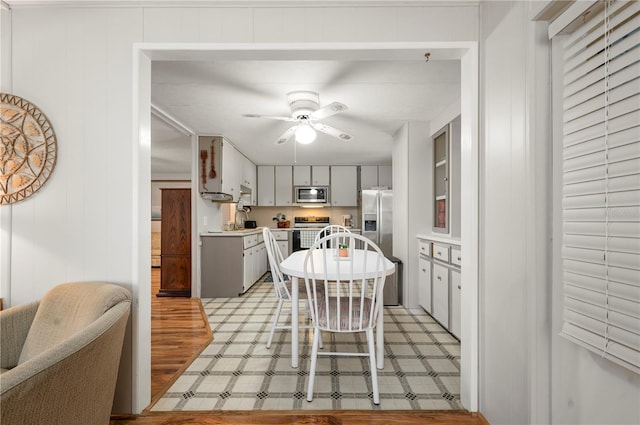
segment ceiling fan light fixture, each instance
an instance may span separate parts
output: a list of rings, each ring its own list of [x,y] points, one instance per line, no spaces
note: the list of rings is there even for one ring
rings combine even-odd
[[[315,140],[317,135],[315,130],[308,124],[301,124],[295,131],[295,138],[298,143],[303,144],[310,144]]]

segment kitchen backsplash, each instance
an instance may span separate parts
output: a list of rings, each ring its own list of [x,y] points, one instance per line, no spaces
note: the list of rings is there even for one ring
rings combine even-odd
[[[329,216],[332,224],[342,224],[342,215],[351,214],[354,228],[359,228],[360,219],[357,207],[336,207],[314,208],[288,207],[257,207],[253,206],[247,218],[256,221],[257,226],[274,227],[276,226],[273,219],[279,212],[285,214],[293,227],[294,217],[321,216]],[[225,204],[229,205],[230,209],[235,209],[235,204]],[[231,216],[222,214],[227,217]]]

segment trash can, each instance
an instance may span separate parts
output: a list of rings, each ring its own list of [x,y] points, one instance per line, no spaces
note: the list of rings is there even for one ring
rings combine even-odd
[[[384,305],[397,305],[401,302],[402,280],[402,261],[396,257],[388,256],[387,259],[395,264],[396,272],[386,277],[385,285],[383,293]]]

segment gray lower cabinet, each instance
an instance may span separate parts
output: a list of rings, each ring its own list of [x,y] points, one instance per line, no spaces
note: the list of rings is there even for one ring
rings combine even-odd
[[[460,246],[442,238],[434,239],[418,236],[419,259],[418,264],[418,299],[419,305],[452,334],[459,339],[461,323],[461,308],[460,304],[461,290],[461,255]]]
[[[201,258],[201,297],[206,298],[229,297],[235,297],[247,291],[267,270],[267,258],[266,249],[261,235],[254,234],[242,237],[238,236],[229,236],[219,235],[202,237]]]

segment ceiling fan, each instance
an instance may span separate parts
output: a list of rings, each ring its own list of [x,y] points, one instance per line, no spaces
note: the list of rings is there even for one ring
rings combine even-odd
[[[317,121],[348,110],[347,106],[339,102],[333,102],[322,107],[319,106],[319,98],[318,93],[311,91],[305,91],[301,90],[287,93],[287,97],[291,111],[291,116],[287,117],[283,116],[273,116],[250,114],[243,115],[246,117],[272,119],[297,123],[288,129],[276,140],[275,144],[284,144],[294,135],[297,142],[303,144],[308,144],[314,141],[316,137],[316,130],[324,133],[343,141],[351,141],[353,136],[343,131]]]

